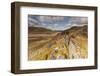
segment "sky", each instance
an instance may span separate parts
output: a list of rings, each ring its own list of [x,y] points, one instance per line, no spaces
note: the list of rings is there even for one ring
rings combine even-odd
[[[28,26],[31,27],[42,27],[47,28],[53,30],[66,30],[66,29],[71,27],[74,26],[82,26],[88,24],[88,18],[87,17],[83,17],[69,16],[59,16],[45,15],[28,15]]]

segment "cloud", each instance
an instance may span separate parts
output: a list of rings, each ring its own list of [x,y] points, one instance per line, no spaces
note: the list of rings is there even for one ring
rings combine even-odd
[[[87,17],[83,17],[82,19],[81,17],[81,23],[86,24],[88,24],[88,18]]]
[[[38,21],[33,18],[29,17],[28,16],[28,21],[35,23],[38,23]]]
[[[39,21],[35,20],[34,18],[28,17],[28,25],[30,26],[34,26],[39,25]]]
[[[40,16],[38,17],[41,23],[42,22],[49,22],[60,21],[64,20],[64,17],[62,16]]]
[[[86,17],[81,17],[67,16],[48,16],[40,15],[42,16],[38,15],[30,15],[29,17],[28,15],[28,20],[29,26],[42,27],[43,27],[54,30],[64,30],[73,26],[81,26],[85,24],[88,24],[88,18]]]
[[[69,19],[69,23],[74,24],[88,24],[88,18],[86,17],[70,17]]]

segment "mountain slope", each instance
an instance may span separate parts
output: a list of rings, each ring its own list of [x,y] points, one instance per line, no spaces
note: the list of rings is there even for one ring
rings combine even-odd
[[[29,53],[28,57],[29,55],[28,59],[31,60],[47,60],[51,59],[49,60],[55,59],[53,60],[58,59],[74,59],[87,58],[88,54],[88,42],[87,44],[88,40],[87,31],[87,27],[85,24],[84,26],[76,27],[72,27],[69,29],[65,30],[61,32],[53,32],[51,31],[53,35],[49,37],[44,36],[44,38],[40,40],[35,41],[37,42],[31,41],[31,43],[29,43]],[[49,32],[50,34],[50,29]],[[50,35],[49,33],[48,35]]]
[[[29,34],[32,33],[41,33],[52,32],[52,30],[41,27],[28,27],[28,30]]]

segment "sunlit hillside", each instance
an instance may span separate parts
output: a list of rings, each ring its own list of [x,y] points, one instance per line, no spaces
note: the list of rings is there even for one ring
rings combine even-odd
[[[28,44],[28,60],[48,60],[63,59],[78,59],[83,58],[83,59],[88,57],[88,41],[87,28],[88,30],[87,25],[83,25],[85,26],[75,26],[70,28],[63,31],[53,31],[45,28],[37,27],[29,27]]]

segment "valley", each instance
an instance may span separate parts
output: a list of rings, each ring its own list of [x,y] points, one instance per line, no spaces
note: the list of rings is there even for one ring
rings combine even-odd
[[[88,30],[87,25],[83,25],[85,26],[74,26],[70,28],[63,31],[54,31],[49,29],[38,27],[29,27],[28,30],[29,30],[28,33],[28,60],[48,60],[63,59],[84,59],[88,57],[88,41],[87,28]]]

